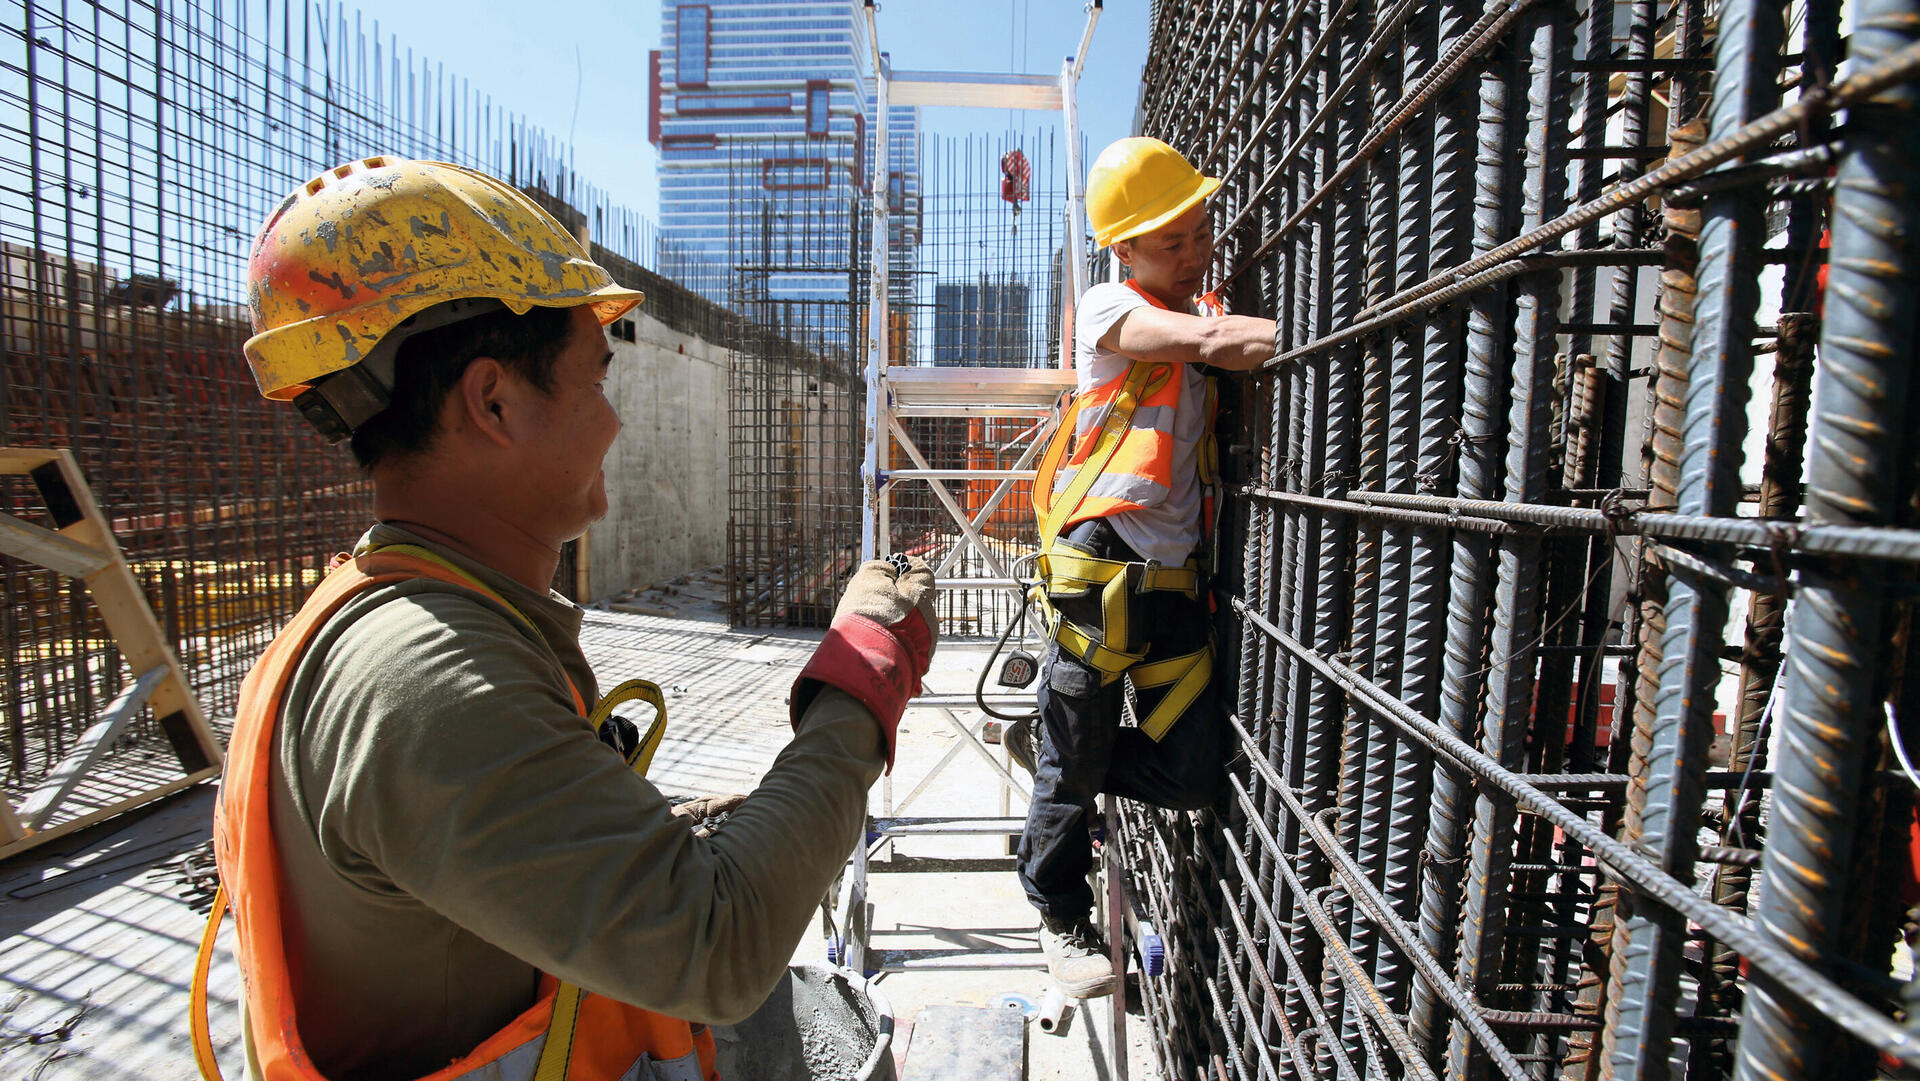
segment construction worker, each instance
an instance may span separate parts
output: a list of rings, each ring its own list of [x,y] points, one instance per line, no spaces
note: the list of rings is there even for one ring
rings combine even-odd
[[[617,283],[559,223],[512,186],[458,167],[387,157],[354,162],[320,175],[291,194],[266,221],[253,246],[247,291],[255,333],[245,351],[266,397],[291,402],[332,440],[346,439],[373,483],[375,522],[266,651],[244,684],[214,828],[221,881],[236,915],[249,1073],[258,1079],[714,1079],[709,1025],[746,1018],[776,986],[824,893],[862,833],[865,794],[892,757],[894,728],[934,649],[931,571],[872,561],[853,575],[830,631],[792,688],[793,737],[755,791],[680,816],[640,773],[658,733],[595,710],[596,683],[578,644],[582,611],[549,590],[562,546],[607,511],[600,464],[621,424],[601,390],[612,358],[602,326],[643,299]],[[724,825],[701,836],[689,825],[715,806],[731,809]],[[614,692],[662,707],[656,688],[635,684]],[[204,1073],[211,1063],[202,1010],[195,1037]]]
[[[1075,315],[1077,393],[1042,461],[1033,495],[1041,531],[1040,591],[1051,637],[1038,692],[1040,720],[1037,754],[1030,725],[1012,728],[1006,738],[1011,754],[1034,773],[1032,800],[1019,849],[1019,878],[1042,918],[1040,936],[1051,973],[1067,995],[1085,997],[1110,993],[1117,979],[1091,919],[1089,823],[1097,794],[1106,793],[1178,810],[1210,806],[1224,789],[1226,728],[1214,695],[1203,544],[1211,528],[1215,454],[1212,442],[1213,387],[1202,366],[1234,371],[1250,370],[1273,356],[1274,321],[1223,314],[1215,296],[1198,295],[1214,255],[1206,202],[1220,182],[1202,175],[1166,142],[1128,137],[1104,149],[1089,172],[1086,211],[1096,239],[1133,272],[1129,282],[1096,284],[1080,299]],[[1135,689],[1138,727],[1122,727],[1123,675]]]

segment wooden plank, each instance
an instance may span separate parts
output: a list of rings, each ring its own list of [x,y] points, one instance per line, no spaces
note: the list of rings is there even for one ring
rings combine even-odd
[[[140,711],[169,670],[162,665],[144,672],[109,704],[99,720],[87,729],[78,742],[21,805],[19,811],[30,829],[39,830],[45,827],[54,813],[91,769],[112,741]]]
[[[5,799],[0,797],[0,845],[10,844],[29,835],[27,831]]]
[[[161,797],[221,772],[225,755],[117,542],[71,452],[0,447],[0,469],[33,475],[43,494],[57,501],[56,518],[69,523],[56,531],[24,532],[38,528],[13,520],[21,529],[6,528],[4,532],[30,537],[46,553],[71,556],[75,547],[97,554],[101,561],[80,575],[116,644],[139,679],[83,737],[81,742],[29,798],[24,810],[32,829],[9,807],[0,818],[0,859]],[[155,709],[186,777],[147,788],[113,804],[41,830],[84,778],[111,737],[138,711],[142,700]]]
[[[5,513],[0,513],[0,552],[47,568],[68,576],[85,579],[113,562],[114,554]]]
[[[34,469],[57,460],[59,453],[47,448],[11,447],[0,447],[0,474],[16,475],[29,473]]]
[[[217,777],[220,771],[216,768],[209,767],[170,782],[156,786],[127,799],[43,830],[29,833],[24,837],[0,846],[0,861],[7,858],[104,820],[152,802],[203,781]]]
[[[225,758],[200,706],[139,585],[128,566],[92,492],[69,452],[59,451],[62,474],[85,518],[61,532],[65,535],[97,546],[110,554],[111,563],[83,579],[130,668],[143,672],[164,664],[172,670],[153,692],[151,703],[157,717],[182,713],[205,761],[219,767]]]
[[[913,1019],[913,1030],[901,1081],[1025,1081],[1027,1070],[1026,1024],[1023,1011],[1001,1007],[926,1006]]]

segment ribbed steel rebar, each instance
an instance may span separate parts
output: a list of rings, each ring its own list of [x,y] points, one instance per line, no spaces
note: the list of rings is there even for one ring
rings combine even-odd
[[[1751,192],[1731,191],[1710,197],[1704,210],[1699,243],[1699,262],[1675,504],[1681,514],[1730,517],[1740,497],[1738,473],[1752,365],[1764,207]],[[1710,577],[1670,571],[1652,723],[1636,735],[1635,782],[1629,788],[1627,832],[1669,875],[1690,882],[1697,851],[1697,819],[1704,795],[1698,779],[1705,769],[1728,601],[1726,584]],[[1614,977],[1605,1040],[1610,1069],[1616,1074],[1662,1081],[1667,1076],[1686,927],[1684,918],[1622,892],[1616,903]],[[1779,55],[1784,35],[1782,5],[1775,0],[1729,0],[1720,9],[1708,138],[1721,142],[1775,106]]]
[[[1900,492],[1893,483],[1910,439],[1905,418],[1916,310],[1915,202],[1912,183],[1920,162],[1920,121],[1913,87],[1902,87],[1851,110],[1834,195],[1831,260],[1813,395],[1821,409],[1810,430],[1806,501],[1811,519],[1862,527],[1898,521]],[[1844,876],[1853,849],[1863,776],[1886,720],[1876,687],[1885,649],[1880,630],[1886,610],[1885,593],[1858,567],[1806,569],[1788,635],[1773,813],[1761,872],[1764,892],[1756,913],[1758,923],[1804,958],[1823,964],[1838,942]],[[1734,1075],[1741,1081],[1804,1074],[1832,1031],[1828,1021],[1758,982],[1749,987]],[[1920,6],[1908,0],[1868,0],[1859,11],[1852,40],[1855,57],[1869,65],[1920,40]]]
[[[1777,846],[1788,795],[1769,772],[1760,719],[1785,597],[1873,581],[1888,611],[1920,599],[1920,522],[1906,505],[1916,453],[1892,435],[1881,472],[1902,511],[1864,522],[1792,511],[1789,439],[1808,396],[1803,376],[1824,251],[1820,228],[1842,144],[1828,132],[1836,112],[1920,77],[1920,46],[1894,42],[1837,70],[1834,0],[1532,0],[1159,0],[1143,104],[1147,124],[1222,178],[1213,284],[1225,283],[1230,310],[1276,317],[1274,359],[1247,379],[1222,381],[1232,435],[1228,540],[1244,600],[1221,613],[1223,639],[1239,643],[1237,744],[1250,756],[1218,817],[1135,813],[1128,834],[1152,844],[1148,867],[1197,881],[1144,884],[1157,917],[1200,921],[1169,936],[1191,967],[1145,993],[1168,1076],[1378,1078],[1446,1073],[1450,1081],[1656,1079],[1681,1060],[1696,1079],[1727,1071],[1739,1012],[1763,1007],[1845,1033],[1834,1053],[1771,1074],[1784,1081],[1859,1071],[1875,1050],[1920,1064],[1913,1041],[1886,1016],[1898,994],[1884,977],[1900,809],[1861,722],[1849,851],[1833,857],[1819,884],[1782,897],[1758,869]],[[1811,891],[1835,914],[1799,959],[1739,914],[1746,901],[1800,902]],[[1739,475],[1746,388],[1766,351],[1782,410],[1766,470]],[[1743,666],[1729,750],[1704,745],[1721,668]],[[1905,679],[1881,631],[1861,648],[1871,671]],[[1785,10],[1806,27],[1793,42],[1750,22]],[[1734,604],[1753,624],[1745,650],[1725,639]]]
[[[1342,776],[1341,821],[1355,823],[1355,828],[1345,839],[1363,865],[1379,866],[1385,839],[1393,734],[1358,712],[1349,712]],[[1397,654],[1385,641],[1395,630],[1388,613],[1390,593],[1383,566],[1382,533],[1377,527],[1361,526],[1356,545],[1356,605],[1351,648],[1376,680],[1391,681]],[[1359,481],[1371,487],[1385,484],[1387,467],[1386,446],[1390,361],[1385,342],[1373,341],[1362,350]],[[1394,264],[1385,254],[1392,251],[1397,217],[1394,201],[1394,149],[1374,155],[1367,177],[1366,297],[1371,300],[1392,292]],[[1368,1058],[1360,1036],[1362,1005],[1350,999],[1340,979],[1342,970],[1329,945],[1326,991],[1330,1001],[1337,996],[1343,1004],[1343,1034],[1349,1054],[1359,1060]],[[1363,968],[1371,969],[1375,937],[1370,926],[1340,905],[1336,909],[1347,921],[1351,954]],[[1371,108],[1373,122],[1393,106],[1398,94],[1397,69],[1382,65],[1372,71]]]
[[[1821,1012],[1856,1038],[1910,1066],[1920,1067],[1920,1035],[1912,1034],[1766,935],[1751,921],[1720,908],[1665,873],[1630,846],[1601,832],[1584,818],[1470,744],[1447,733],[1432,719],[1420,716],[1372,684],[1362,673],[1335,659],[1314,653],[1235,599],[1233,609],[1314,670],[1347,690],[1358,704],[1401,729],[1423,737],[1496,790],[1550,820],[1586,845],[1609,869],[1658,902],[1680,912],[1737,949],[1783,992]]]
[[[1322,371],[1306,373],[1314,410],[1323,421],[1315,429],[1322,453],[1301,492],[1344,485],[1357,468],[1359,405],[1359,357],[1350,351],[1333,357]],[[1312,334],[1322,326],[1349,320],[1362,303],[1364,246],[1364,209],[1357,194],[1333,201],[1324,217],[1315,271],[1324,296]],[[1324,649],[1339,649],[1346,639],[1352,577],[1350,535],[1341,519],[1315,514],[1317,566],[1313,567],[1308,639]],[[1305,716],[1295,719],[1302,733],[1301,786],[1311,793],[1315,808],[1333,806],[1340,788],[1342,739],[1347,713],[1343,694],[1321,681],[1306,680]],[[1342,110],[1336,118],[1331,142],[1311,156],[1316,175],[1354,146],[1365,123],[1364,110],[1355,103]],[[1362,22],[1330,25],[1329,61],[1347,60],[1364,39]],[[1294,942],[1317,964],[1321,953],[1301,919],[1295,926]],[[1341,1049],[1337,1044],[1323,1043],[1318,1050],[1323,1060]],[[1301,868],[1316,884],[1320,878],[1311,861],[1302,861]]]
[[[1383,565],[1389,585],[1381,603],[1394,622],[1393,648],[1394,684],[1402,699],[1417,709],[1430,710],[1436,681],[1441,608],[1436,594],[1439,576],[1431,534],[1418,536],[1420,561],[1416,566],[1416,531],[1405,526],[1383,530]],[[1426,353],[1424,328],[1416,324],[1403,327],[1386,342],[1389,353],[1388,488],[1399,491],[1418,490],[1421,461],[1428,460],[1434,441],[1422,425],[1430,409],[1446,410],[1446,402],[1428,403],[1426,395],[1445,396],[1445,374]],[[1432,770],[1431,752],[1422,744],[1395,737],[1384,784],[1388,791],[1385,843],[1374,874],[1403,917],[1417,914],[1417,859],[1423,845]],[[1396,281],[1418,280],[1427,274],[1432,212],[1429,190],[1432,121],[1418,117],[1401,128],[1396,163],[1397,217],[1393,252]],[[1425,74],[1435,52],[1436,12],[1430,9],[1407,21],[1401,52],[1402,83],[1413,86]],[[1395,948],[1381,949],[1374,963],[1375,987],[1397,1014],[1406,1011],[1414,968]]]
[[[1507,367],[1503,360],[1511,330],[1504,288],[1473,296],[1467,313],[1464,384],[1459,434],[1454,440],[1460,497],[1487,500],[1498,498],[1502,485],[1497,449],[1506,432]],[[1441,721],[1458,737],[1469,740],[1475,732],[1486,671],[1485,649],[1493,572],[1491,539],[1477,532],[1463,529],[1453,534],[1441,698]],[[1434,771],[1419,912],[1422,942],[1443,965],[1451,965],[1456,952],[1465,864],[1468,806],[1473,793],[1470,777],[1442,761]],[[1505,72],[1496,67],[1480,75],[1472,195],[1471,243],[1474,251],[1492,250],[1509,229],[1511,204],[1506,197],[1516,125],[1508,125],[1510,85]],[[1442,1046],[1441,1004],[1430,988],[1416,987],[1410,1016],[1414,1038],[1435,1057]],[[1444,207],[1461,201],[1460,188],[1441,193]]]
[[[1782,315],[1777,324],[1773,396],[1770,408],[1757,516],[1765,518],[1789,517],[1798,512],[1817,320],[1805,312]],[[1777,683],[1783,638],[1785,599],[1774,592],[1755,592],[1750,600],[1743,637],[1738,712],[1730,725],[1729,768],[1747,772],[1766,765],[1766,748],[1760,741],[1763,718]],[[1710,964],[1700,972],[1700,995],[1715,1013],[1737,1015],[1742,1002],[1737,955],[1721,943],[1707,943]],[[1721,843],[1736,846],[1756,843],[1761,836],[1759,795],[1737,791],[1729,793],[1721,805]],[[1719,870],[1713,877],[1712,899],[1736,911],[1746,911],[1753,868],[1733,865]],[[1731,1072],[1731,1049],[1721,1041],[1694,1041],[1692,1061],[1723,1075]]]
[[[1539,540],[1516,536],[1500,543],[1489,680],[1480,741],[1491,757],[1517,767],[1530,724],[1536,638],[1539,625]],[[1559,287],[1559,276],[1543,274],[1520,280],[1516,289],[1511,401],[1509,410],[1505,492],[1507,501],[1530,502],[1543,498],[1547,489],[1548,437]],[[1520,227],[1550,218],[1563,200],[1565,135],[1568,125],[1572,28],[1567,11],[1548,8],[1527,17],[1519,38],[1525,44],[1527,68],[1516,76],[1526,93]],[[1482,790],[1475,803],[1458,974],[1463,984],[1478,993],[1497,979],[1506,917],[1506,878],[1512,855],[1513,800],[1502,792]],[[1448,1073],[1463,1079],[1477,1076],[1484,1065],[1467,1029],[1456,1019],[1449,1047]]]

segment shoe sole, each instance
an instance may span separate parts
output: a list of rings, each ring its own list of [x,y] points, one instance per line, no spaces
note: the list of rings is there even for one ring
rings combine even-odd
[[[1054,978],[1056,984],[1065,996],[1076,999],[1085,999],[1110,996],[1116,988],[1118,981],[1111,971],[1096,977],[1092,977],[1071,983]]]

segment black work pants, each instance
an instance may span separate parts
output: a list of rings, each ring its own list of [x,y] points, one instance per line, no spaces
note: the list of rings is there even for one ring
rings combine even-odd
[[[1032,904],[1055,919],[1072,919],[1089,913],[1094,900],[1087,879],[1092,861],[1088,830],[1098,794],[1111,794],[1170,809],[1193,810],[1211,805],[1225,789],[1225,726],[1211,682],[1158,742],[1136,727],[1122,727],[1123,681],[1101,686],[1101,672],[1050,643],[1037,696],[1042,721],[1032,799],[1019,848],[1019,877]],[[1207,649],[1209,638],[1205,602],[1174,591],[1130,591],[1128,622],[1134,633],[1133,651],[1146,642],[1145,664]],[[1080,522],[1060,538],[1064,544],[1095,557],[1126,562],[1143,562],[1104,519]],[[1085,628],[1103,627],[1098,589],[1084,596],[1053,599],[1060,616]],[[1171,687],[1137,692],[1136,715],[1145,719]]]

